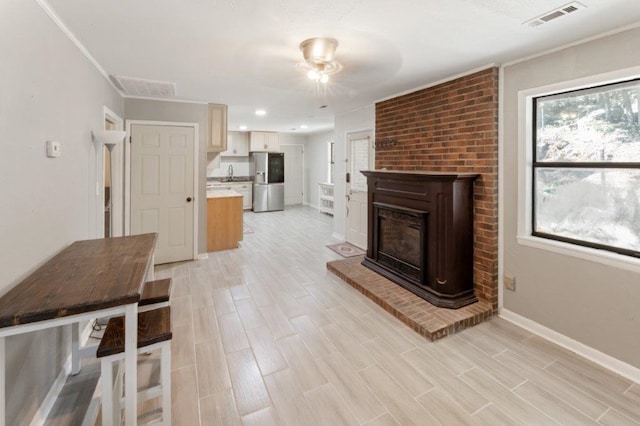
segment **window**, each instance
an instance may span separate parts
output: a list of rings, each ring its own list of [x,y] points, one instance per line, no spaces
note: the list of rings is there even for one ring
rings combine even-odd
[[[627,81],[533,98],[533,116],[532,207],[532,235],[633,256],[640,257],[640,79]]]

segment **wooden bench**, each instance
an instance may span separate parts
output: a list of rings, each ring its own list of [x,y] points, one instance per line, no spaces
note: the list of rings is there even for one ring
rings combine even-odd
[[[143,401],[162,396],[162,424],[171,425],[171,366],[170,343],[172,337],[170,308],[168,306],[138,313],[137,345],[139,354],[143,352],[147,353],[159,349],[161,353],[160,363],[160,381],[159,385],[138,391],[137,399]],[[125,335],[124,316],[110,318],[96,353],[101,362],[102,398],[102,425],[120,424],[123,375],[120,365],[124,357]],[[113,381],[113,368],[115,362],[117,366],[115,381]]]
[[[145,282],[140,300],[138,304],[139,312],[141,312],[163,306],[168,306],[172,287],[172,278],[163,279]]]

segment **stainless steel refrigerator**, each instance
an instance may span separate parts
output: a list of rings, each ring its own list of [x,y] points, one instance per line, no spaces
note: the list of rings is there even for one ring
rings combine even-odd
[[[258,212],[284,210],[284,153],[254,152],[252,156],[254,172],[253,203],[253,211]]]

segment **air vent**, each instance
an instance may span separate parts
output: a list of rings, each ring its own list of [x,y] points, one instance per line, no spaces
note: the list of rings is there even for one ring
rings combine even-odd
[[[176,96],[176,84],[171,82],[160,81],[144,79],[132,77],[110,75],[111,79],[125,94],[131,96],[150,97],[157,98],[155,97],[167,98]]]
[[[577,2],[573,2],[564,5],[556,9],[547,12],[537,17],[527,21],[522,24],[532,27],[536,27],[551,21],[582,9],[587,8],[582,4]]]

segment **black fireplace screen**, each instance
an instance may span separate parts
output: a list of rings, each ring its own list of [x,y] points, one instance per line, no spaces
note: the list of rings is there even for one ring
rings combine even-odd
[[[427,212],[374,202],[377,237],[377,252],[375,256],[379,263],[400,273],[418,283],[422,284],[425,274],[425,267],[426,249],[425,244]]]
[[[420,267],[421,252],[420,251],[420,227],[403,221],[391,220],[381,215],[380,220],[380,238],[379,251],[410,264],[416,267]]]

